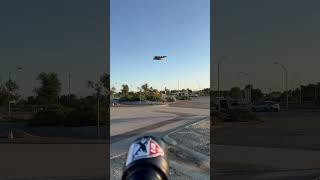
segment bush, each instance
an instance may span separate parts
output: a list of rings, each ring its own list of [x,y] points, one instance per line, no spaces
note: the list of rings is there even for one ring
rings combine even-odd
[[[246,109],[231,109],[233,110],[228,109],[225,113],[229,116],[232,121],[248,121],[259,120],[255,113],[252,112]]]
[[[54,110],[53,107],[40,111],[34,115],[35,116],[31,119],[29,124],[35,126],[95,126],[97,122],[97,107],[95,106],[88,106],[84,105],[80,108],[73,108],[62,106],[55,106]],[[109,109],[102,106],[100,106],[100,125],[106,125],[106,121],[108,120],[109,116]]]
[[[166,101],[169,102],[176,102],[176,98],[173,96],[168,96],[167,98],[166,96]]]
[[[147,100],[148,101],[165,101],[165,99],[163,99],[160,92],[157,91],[153,92],[149,91],[148,92],[144,92],[141,96],[141,100],[143,101]],[[140,93],[131,93],[131,92],[128,94],[126,94],[121,97],[120,97],[119,101],[140,101]]]
[[[40,111],[34,115],[34,116],[31,120],[30,125],[38,125],[42,126],[51,125],[62,125],[66,117],[66,113],[61,110],[56,111],[48,110],[42,110],[44,111]]]
[[[214,123],[225,122],[241,122],[254,121],[258,121],[259,119],[254,112],[252,112],[246,109],[239,109],[241,108],[235,109],[228,109],[222,112],[215,110],[211,105],[211,109],[210,114],[212,118],[213,116]]]
[[[119,101],[140,101],[140,94],[136,93],[132,94],[127,94],[121,97],[120,97]],[[146,97],[142,95],[141,98],[142,101],[146,100]]]
[[[192,99],[188,96],[178,96],[177,99],[180,100],[190,100]]]
[[[73,109],[70,113],[69,112],[65,118],[63,125],[66,126],[91,126],[96,125],[96,121],[97,115],[92,111],[86,111]]]

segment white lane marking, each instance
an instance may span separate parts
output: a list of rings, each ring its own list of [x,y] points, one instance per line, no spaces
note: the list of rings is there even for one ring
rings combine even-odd
[[[110,160],[117,158],[126,154],[128,153],[126,152],[124,152],[117,155],[115,155],[111,157],[110,156]]]

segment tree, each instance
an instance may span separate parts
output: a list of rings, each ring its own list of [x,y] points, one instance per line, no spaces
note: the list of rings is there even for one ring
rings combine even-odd
[[[127,95],[129,92],[129,86],[127,84],[123,84],[122,87],[121,92],[123,95]]]
[[[46,104],[46,105],[50,104],[54,104],[57,103],[61,89],[61,83],[56,73],[47,73],[43,72],[38,75],[37,80],[40,81],[40,87],[34,89],[34,91],[37,95],[38,102],[41,104]]]
[[[36,98],[34,96],[30,96],[28,97],[27,98],[27,104],[32,105],[36,104]]]
[[[232,87],[230,90],[230,95],[232,98],[239,99],[242,95],[242,93],[240,87]]]
[[[251,97],[253,101],[256,101],[262,98],[263,96],[263,94],[261,90],[259,89],[252,89],[251,92]]]
[[[100,76],[100,80],[101,84],[104,88],[105,94],[107,95],[111,95],[112,93],[110,90],[110,75],[106,73],[104,73]]]
[[[116,88],[114,87],[112,87],[110,92],[112,96],[115,94],[116,90]]]
[[[103,88],[102,84],[100,82],[88,81],[87,83],[87,87],[93,89],[95,93],[93,93],[97,96],[95,97],[100,97],[101,93],[101,92]]]
[[[145,92],[149,91],[149,88],[148,84],[145,84],[141,86],[142,90]]]
[[[19,94],[17,92],[18,89],[19,91],[19,87],[15,81],[12,81],[11,79],[4,83],[1,83],[0,86],[0,105],[8,104],[8,101],[11,100],[18,100],[19,98]]]
[[[110,79],[109,74],[108,74],[105,73],[100,76],[99,81],[96,82],[92,81],[88,81],[87,83],[87,87],[92,89],[94,90],[97,102],[97,104],[95,108],[92,112],[96,111],[97,112],[96,115],[98,131],[98,136],[100,136],[100,124],[106,122],[108,122],[106,117],[109,117],[109,110],[105,105],[100,107],[100,101],[104,104],[108,104],[110,103],[110,99],[109,97],[110,93],[109,82],[110,84]],[[101,112],[103,116],[101,117],[103,118],[101,122],[100,118]],[[105,94],[100,94],[103,92],[105,92]],[[108,126],[108,125],[109,124],[105,125]]]
[[[11,94],[11,93],[14,94],[19,88],[16,82],[11,80],[12,79],[8,80],[5,84],[5,87],[7,91]]]

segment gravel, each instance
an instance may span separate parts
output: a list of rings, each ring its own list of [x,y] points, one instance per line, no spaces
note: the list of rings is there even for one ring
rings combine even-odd
[[[199,123],[194,124],[188,127],[182,129],[174,133],[169,135],[170,138],[176,141],[178,145],[182,145],[195,151],[210,157],[210,122],[208,118],[208,120],[202,121]]]
[[[210,170],[208,166],[203,166],[208,162],[199,161],[199,158],[195,157],[194,154],[191,154],[183,150],[179,145],[180,144],[192,150],[202,154],[206,156],[210,157],[210,120],[208,119],[200,122],[187,127],[181,129],[169,135],[170,138],[177,142],[177,146],[167,145],[167,156],[168,154],[170,168],[169,173],[169,178],[172,180],[182,180],[201,179],[203,180],[210,179]],[[114,167],[110,171],[111,175],[110,180],[120,180],[122,175],[123,166],[126,159],[126,155],[123,155],[116,158],[110,160],[110,167]]]

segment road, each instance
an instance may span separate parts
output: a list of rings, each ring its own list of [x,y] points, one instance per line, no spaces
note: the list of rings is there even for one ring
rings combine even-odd
[[[128,151],[129,146],[133,140],[142,135],[152,135],[160,138],[176,129],[209,117],[210,112],[209,107],[209,97],[198,97],[200,98],[195,98],[191,101],[181,101],[168,106],[153,106],[113,107],[111,108],[110,137],[110,159],[112,159],[115,164],[119,164],[119,162],[114,162],[114,159],[121,159],[123,155]],[[111,172],[116,174],[118,178],[121,172],[115,171],[111,163]]]
[[[107,148],[107,144],[0,144],[0,157],[1,161],[0,170],[0,180],[8,180],[6,179],[14,180],[72,180],[107,180],[109,175],[106,170],[107,154],[106,156]]]
[[[3,132],[12,128],[16,128],[38,136],[35,140],[27,142],[12,144],[7,144],[5,139],[0,140],[0,158],[2,163],[0,165],[0,179],[5,180],[9,179],[14,180],[30,179],[35,180],[61,180],[102,180],[109,179],[109,175],[107,169],[107,160],[111,157],[107,157],[108,150],[107,141],[105,143],[97,142],[90,142],[96,139],[96,127],[30,127],[20,124],[5,123],[0,125],[0,131]],[[117,155],[128,150],[128,146],[135,137],[145,133],[150,133],[156,136],[160,136],[178,127],[198,120],[209,115],[209,104],[207,109],[193,108],[183,108],[179,107],[179,102],[172,107],[164,107],[158,106],[150,107],[112,108],[111,133],[111,156]],[[106,134],[105,129],[102,129],[102,135]],[[124,161],[117,159],[122,166]],[[196,101],[190,101],[191,103]]]
[[[2,163],[0,165],[0,179],[3,180],[41,180],[104,180],[109,179],[109,175],[107,171],[107,156],[108,148],[106,139],[96,139],[96,128],[92,127],[29,127],[22,124],[6,123],[1,123],[0,128],[0,159]],[[8,131],[8,129],[17,129],[21,132],[26,132],[37,136],[29,138],[31,137],[12,139],[6,138]],[[104,128],[102,132],[106,131]]]
[[[293,177],[300,179],[308,179],[320,176],[320,142],[318,138],[320,135],[320,111],[289,111],[291,112],[268,113],[258,113],[259,117],[264,120],[265,123],[229,126],[224,128],[215,128],[213,140],[214,142],[214,162],[217,169],[217,178],[229,180],[242,178],[251,179],[294,179]]]

